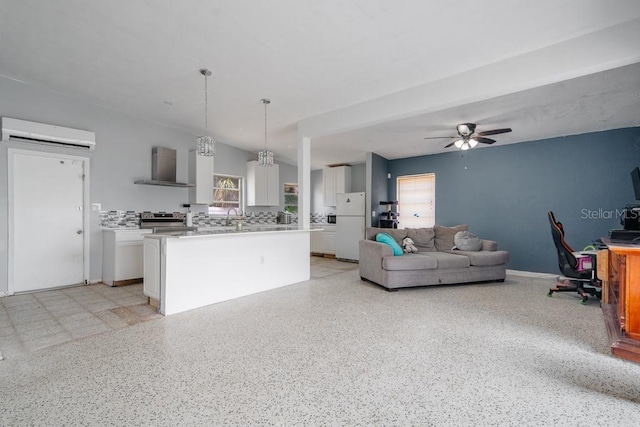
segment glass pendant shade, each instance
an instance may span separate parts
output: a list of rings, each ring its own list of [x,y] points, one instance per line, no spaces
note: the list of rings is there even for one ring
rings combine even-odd
[[[196,141],[197,147],[197,155],[202,156],[206,156],[210,157],[215,156],[215,139],[209,136],[199,136]]]
[[[472,138],[468,140],[468,142],[471,148],[475,148],[477,146],[478,142],[478,141]]]
[[[455,141],[454,146],[455,144],[455,147],[460,149],[463,145],[463,141],[464,142],[462,139],[458,139],[460,140]]]
[[[269,167],[273,166],[274,162],[274,154],[272,151],[268,150],[263,150],[258,153],[258,162],[259,166],[268,167]]]
[[[199,136],[196,140],[196,151],[197,155],[210,157],[215,156],[215,139],[209,136]],[[203,68],[198,71],[205,77],[204,93],[205,97],[205,129],[209,128],[208,127],[208,93],[207,78],[212,74],[211,71],[205,68]]]
[[[462,150],[468,150],[470,147],[468,142],[466,141],[462,144],[461,149]]]
[[[267,105],[270,104],[270,100],[265,98],[260,100],[264,104],[265,112],[265,124],[264,129],[265,127],[264,140],[264,149],[258,153],[258,165],[264,167],[270,167],[274,165],[274,153],[267,149]]]

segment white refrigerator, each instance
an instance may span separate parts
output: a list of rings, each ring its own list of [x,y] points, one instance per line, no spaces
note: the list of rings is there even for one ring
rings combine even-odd
[[[356,192],[354,193],[340,193],[336,194],[336,227],[335,242],[336,258],[351,261],[359,261],[359,240],[363,239],[365,234],[365,192]]]

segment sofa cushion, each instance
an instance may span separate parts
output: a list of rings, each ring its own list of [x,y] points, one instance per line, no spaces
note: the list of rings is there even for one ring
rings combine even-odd
[[[433,229],[435,234],[435,247],[437,251],[449,251],[453,249],[454,245],[454,237],[457,232],[462,231],[466,231],[469,227],[466,225],[460,225],[452,227],[447,227],[438,225],[434,225]]]
[[[378,233],[376,236],[376,241],[388,245],[392,248],[394,256],[400,256],[404,254],[403,250],[399,244],[393,239],[393,237],[388,234],[384,233]]]
[[[470,261],[469,257],[457,255],[458,251],[456,253],[444,252],[429,252],[419,253],[416,255],[427,257],[434,257],[437,261],[437,269],[460,268],[465,268],[470,267]]]
[[[480,251],[482,248],[482,242],[477,236],[473,234],[468,231],[458,231],[454,236],[454,249],[458,250],[469,251]]]
[[[490,266],[506,264],[509,260],[509,252],[500,250],[492,251],[459,251],[457,250],[452,253],[456,254],[456,255],[468,257],[471,266]]]
[[[433,228],[407,228],[407,237],[411,238],[416,246],[420,252],[426,252],[435,251],[434,237],[435,237]]]
[[[422,255],[409,253],[401,257],[389,256],[384,257],[382,261],[382,268],[388,271],[424,270],[429,270],[436,269],[438,265],[438,260],[427,255]]]
[[[389,235],[394,238],[395,241],[400,245],[402,245],[402,240],[407,237],[407,231],[404,229],[393,229],[383,228],[367,227],[366,230],[366,236],[365,236],[367,240],[376,240],[376,235],[379,233],[384,233]]]

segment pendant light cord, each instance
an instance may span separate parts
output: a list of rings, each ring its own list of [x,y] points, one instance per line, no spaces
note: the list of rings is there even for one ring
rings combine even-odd
[[[208,77],[206,73],[205,74],[205,129],[208,130],[208,83],[207,85]]]
[[[264,141],[265,141],[264,145],[265,147],[264,149],[266,152],[267,148],[267,105],[270,104],[270,100],[266,98],[264,98],[260,101],[264,104],[265,112],[265,128]]]

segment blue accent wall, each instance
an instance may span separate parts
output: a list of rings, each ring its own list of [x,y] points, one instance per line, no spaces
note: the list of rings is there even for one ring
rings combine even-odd
[[[371,225],[377,227],[379,214],[387,209],[383,206],[379,206],[379,202],[389,200],[388,191],[389,179],[386,177],[389,172],[389,160],[381,156],[371,152],[371,174],[372,176],[370,202],[370,212],[366,212],[368,216],[374,211],[376,212],[376,216],[371,216]]]
[[[620,228],[620,214],[625,205],[635,203],[630,173],[640,162],[640,128],[621,129],[500,146],[394,160],[389,160],[388,166],[393,178],[388,183],[389,198],[395,199],[395,178],[399,176],[432,172],[436,174],[436,224],[448,226],[468,223],[470,231],[480,237],[498,241],[499,248],[510,251],[511,260],[507,268],[538,272],[559,273],[547,213],[550,209],[565,228],[565,240],[576,250],[580,250],[597,238],[607,236],[610,229]]]

